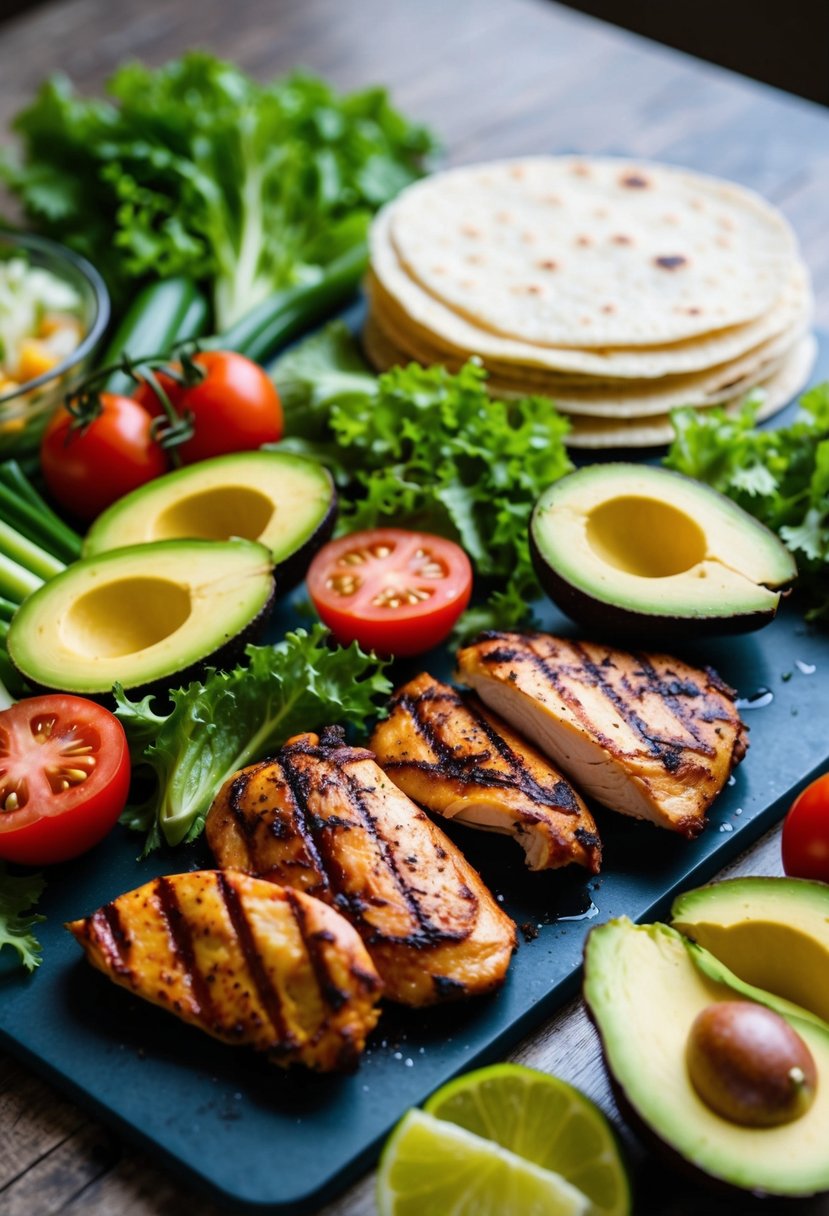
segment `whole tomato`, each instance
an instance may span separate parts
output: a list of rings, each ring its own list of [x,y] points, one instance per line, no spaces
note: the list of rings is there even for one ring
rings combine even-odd
[[[167,471],[168,463],[164,452],[151,436],[152,417],[140,404],[128,397],[105,393],[100,398],[102,409],[100,414],[84,428],[73,427],[74,417],[63,406],[50,421],[42,438],[40,454],[43,476],[52,495],[70,514],[89,522],[119,498]]]
[[[829,883],[829,772],[813,782],[795,799],[784,822],[782,838],[782,854],[785,873],[789,876],[823,881]]]
[[[252,450],[267,442],[277,442],[283,434],[283,412],[279,396],[273,382],[261,366],[234,352],[208,351],[194,355],[193,363],[206,373],[198,384],[186,386],[162,375],[158,377],[178,414],[190,412],[193,418],[194,436],[175,448],[183,463],[191,463],[227,453]],[[149,413],[158,414],[163,410],[150,385],[145,381],[136,390],[134,397]]]

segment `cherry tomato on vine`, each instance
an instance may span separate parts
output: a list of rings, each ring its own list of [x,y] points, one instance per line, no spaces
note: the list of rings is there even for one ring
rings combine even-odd
[[[103,412],[83,429],[72,427],[74,417],[62,406],[50,421],[43,436],[40,453],[43,476],[52,495],[70,514],[89,522],[119,498],[167,471],[168,461],[164,452],[151,436],[152,416],[131,398],[104,393],[100,397]]]
[[[307,588],[319,616],[342,645],[356,640],[364,650],[374,650],[380,655],[415,655],[443,642],[468,603],[472,585],[472,570],[468,557],[457,544],[437,536],[391,528],[380,528],[344,536],[325,545],[313,559],[307,575]]]
[[[130,756],[124,730],[117,718],[105,708],[78,696],[59,694],[25,699],[0,713],[0,858],[24,865],[49,865],[76,857],[100,841],[114,825],[125,805],[130,781]]]
[[[817,880],[829,883],[829,772],[806,787],[794,801],[784,821],[782,840],[782,853],[784,870],[788,876]]]
[[[231,452],[253,450],[268,442],[277,442],[283,434],[283,412],[279,396],[273,382],[261,366],[235,352],[207,351],[195,355],[192,362],[207,374],[199,383],[187,386],[162,375],[159,379],[177,413],[192,412],[194,425],[194,436],[176,448],[183,463],[190,463]],[[148,382],[143,382],[136,390],[133,397],[153,414],[162,412],[158,399]]]

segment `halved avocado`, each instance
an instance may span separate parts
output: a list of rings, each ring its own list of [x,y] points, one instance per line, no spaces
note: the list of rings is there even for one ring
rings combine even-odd
[[[27,598],[14,617],[7,639],[8,653],[16,667],[35,687],[94,696],[109,694],[116,680],[129,690],[148,690],[176,679],[181,682],[208,660],[218,665],[240,650],[267,613],[275,590],[270,553],[264,546],[248,541],[217,542],[190,540],[161,542],[115,550],[74,563]]]
[[[563,611],[581,624],[627,636],[687,638],[690,625],[697,634],[744,632],[761,627],[774,618],[782,591],[790,586],[797,574],[794,558],[775,535],[731,501],[704,484],[663,468],[623,463],[610,463],[584,467],[553,484],[537,501],[530,524],[530,542],[535,568],[542,586]]]
[[[316,462],[290,453],[264,450],[226,455],[187,466],[155,479],[117,501],[94,522],[84,542],[84,557],[117,548],[164,540],[190,538],[225,540],[236,537],[257,541],[271,550],[276,568],[277,587],[280,595],[300,581],[314,553],[331,536],[336,518],[337,497],[330,472]]]
[[[698,1014],[715,1002],[735,1000],[735,990],[728,982],[716,982],[693,962],[690,944],[678,933],[663,924],[636,926],[624,917],[592,930],[586,945],[584,996],[601,1037],[606,1064],[622,1109],[647,1139],[686,1163],[699,1177],[756,1193],[801,1197],[829,1190],[829,1155],[826,1150],[829,1121],[829,1028],[791,1014],[787,1006],[765,992],[757,1002],[783,1015],[811,1051],[818,1073],[817,1093],[812,1106],[798,1119],[778,1126],[758,1128],[739,1124],[719,1116],[700,1098],[687,1072],[686,1049],[689,1031]]]
[[[800,879],[771,877],[746,877],[720,881],[685,893],[675,900],[671,913],[673,927],[705,948],[745,983],[771,992],[829,1021],[829,885]]]

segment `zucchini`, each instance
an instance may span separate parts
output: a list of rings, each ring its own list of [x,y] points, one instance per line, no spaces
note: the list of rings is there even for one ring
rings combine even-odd
[[[191,280],[182,277],[177,277],[148,284],[142,289],[125,315],[101,361],[103,368],[127,355],[134,359],[155,355],[166,356],[176,343],[199,337],[205,330],[208,318],[208,304]],[[105,391],[131,396],[135,383],[124,372],[116,371],[106,380]]]
[[[257,362],[265,362],[289,341],[317,325],[344,306],[354,294],[366,269],[368,256],[365,244],[361,243],[327,265],[320,279],[277,292],[248,313],[223,333],[206,339],[200,344],[203,348],[233,350]]]

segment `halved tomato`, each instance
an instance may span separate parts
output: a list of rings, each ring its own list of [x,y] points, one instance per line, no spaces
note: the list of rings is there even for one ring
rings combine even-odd
[[[116,822],[126,802],[130,779],[129,752],[124,730],[117,718],[105,708],[85,699],[62,693],[22,700],[0,714],[0,858],[26,865],[48,865],[79,856],[103,838]]]
[[[321,619],[343,646],[356,640],[364,650],[373,650],[379,655],[415,655],[429,649],[445,639],[470,599],[473,572],[468,558],[459,545],[438,536],[392,528],[381,528],[347,535],[325,545],[315,557],[307,573],[308,592]]]

